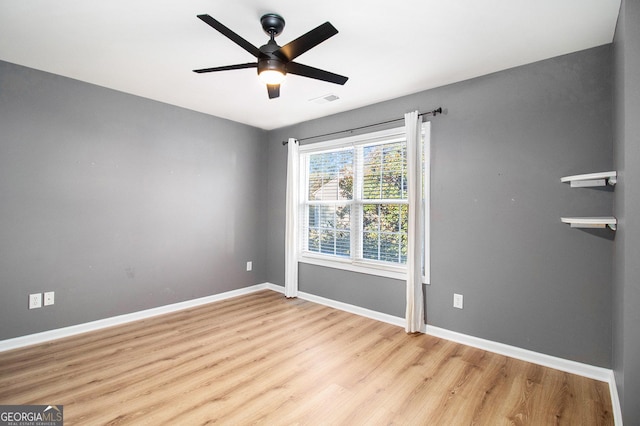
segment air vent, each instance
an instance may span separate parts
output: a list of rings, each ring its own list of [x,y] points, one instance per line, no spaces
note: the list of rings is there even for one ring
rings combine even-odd
[[[318,104],[322,104],[335,101],[341,98],[334,94],[328,94],[317,98],[311,99],[309,100]]]

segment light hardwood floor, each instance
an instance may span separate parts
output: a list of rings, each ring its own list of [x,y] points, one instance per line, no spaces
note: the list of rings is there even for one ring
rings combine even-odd
[[[292,424],[359,425],[613,425],[611,403],[607,384],[425,335],[407,335],[401,328],[298,299],[287,300],[280,294],[268,290],[150,319],[20,349],[0,353],[0,404],[64,404],[65,425],[148,424],[160,425],[242,424],[288,425]]]

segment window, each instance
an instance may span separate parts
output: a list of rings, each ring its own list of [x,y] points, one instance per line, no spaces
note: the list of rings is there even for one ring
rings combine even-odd
[[[300,146],[300,168],[301,178],[300,211],[301,261],[397,278],[403,278],[407,257],[407,231],[408,219],[406,139],[403,127],[395,129],[333,141]]]

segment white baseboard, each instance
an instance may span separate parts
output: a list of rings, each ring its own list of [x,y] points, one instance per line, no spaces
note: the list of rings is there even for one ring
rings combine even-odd
[[[433,326],[427,324],[426,331],[427,334],[503,355],[559,370],[605,382],[609,381],[611,370],[560,358],[540,353],[525,349],[467,335]]]
[[[457,342],[463,344],[536,364],[608,383],[609,387],[613,413],[614,417],[614,425],[622,426],[622,413],[613,370],[581,363],[528,350],[459,333],[433,326],[427,324],[426,329],[426,334]]]
[[[610,377],[608,381],[609,385],[612,404],[612,408],[614,416],[614,425],[619,426],[623,425],[622,409],[621,408],[619,396],[616,384],[615,375],[613,371],[610,372]]]
[[[299,291],[298,294],[298,298],[323,305],[348,312],[383,322],[402,327],[405,325],[405,319],[400,317],[393,316],[376,311],[345,303]],[[284,293],[284,287],[268,283],[266,285],[268,289],[278,292]]]
[[[266,283],[204,297],[141,311],[98,320],[72,326],[47,331],[0,341],[0,352],[46,342],[56,339],[67,337],[87,332],[94,331],[110,327],[190,308],[263,290],[269,288]]]
[[[612,370],[580,363],[508,345],[487,340],[429,325],[426,325],[426,334],[518,359],[609,383],[615,425],[622,425],[622,414],[614,374]],[[270,283],[264,283],[256,285],[196,299],[86,323],[0,341],[0,352],[88,332],[182,310],[267,289],[284,294],[284,287]],[[404,328],[406,319],[303,292],[299,292],[298,297],[302,299],[376,320]]]

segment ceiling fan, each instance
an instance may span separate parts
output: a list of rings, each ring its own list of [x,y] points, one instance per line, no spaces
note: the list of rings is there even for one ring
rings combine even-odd
[[[280,97],[280,84],[288,73],[342,85],[346,83],[348,77],[343,76],[295,62],[293,60],[339,32],[331,23],[326,22],[287,44],[281,47],[275,42],[275,38],[283,31],[285,24],[284,18],[276,14],[266,14],[261,17],[260,21],[264,31],[269,35],[270,39],[266,44],[258,48],[209,15],[204,14],[196,16],[257,58],[257,62],[253,62],[233,65],[193,70],[197,73],[203,73],[251,68],[256,68],[261,79],[267,86],[269,99]]]

